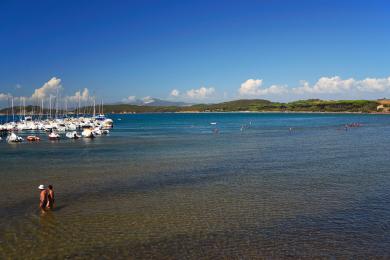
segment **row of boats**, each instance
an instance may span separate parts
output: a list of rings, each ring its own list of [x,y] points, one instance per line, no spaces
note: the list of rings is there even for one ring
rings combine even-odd
[[[93,117],[75,117],[51,119],[40,120],[40,119],[33,120],[31,116],[26,116],[24,119],[17,122],[8,122],[4,124],[0,124],[0,132],[7,136],[6,141],[10,143],[17,142],[23,142],[24,138],[15,134],[24,131],[44,131],[48,133],[48,140],[60,140],[64,134],[67,139],[90,138],[101,135],[106,135],[113,126],[113,120],[101,114]],[[33,135],[26,136],[26,141],[40,141],[40,137]],[[0,140],[2,139],[0,135]]]

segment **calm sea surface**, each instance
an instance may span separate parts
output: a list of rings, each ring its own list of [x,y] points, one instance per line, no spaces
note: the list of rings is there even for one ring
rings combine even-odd
[[[0,141],[0,259],[11,258],[39,259],[46,258],[115,258],[198,259],[274,257],[390,257],[390,116],[385,115],[244,113],[211,114],[155,114],[113,115],[115,127],[109,135],[90,140],[64,140],[50,143],[43,132],[41,143],[10,144]],[[57,209],[42,216],[38,209],[39,192],[36,187],[40,184],[53,184],[56,194]],[[361,127],[345,130],[343,125],[355,122],[362,123]]]

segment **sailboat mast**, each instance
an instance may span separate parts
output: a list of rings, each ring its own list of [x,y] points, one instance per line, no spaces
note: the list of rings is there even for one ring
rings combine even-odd
[[[44,102],[42,97],[41,104],[41,116],[43,119],[43,104],[44,106],[43,102]]]
[[[80,98],[81,92],[79,89],[78,102],[78,117],[80,113]]]
[[[6,114],[7,112],[6,117],[6,123],[8,123],[9,110],[10,104],[9,96],[8,94],[7,101],[7,107]]]
[[[24,121],[26,117],[26,111],[25,102],[25,98],[23,98],[23,110],[24,114],[23,112],[24,117]]]
[[[67,99],[65,99],[65,114],[67,118],[68,112],[68,105],[67,107],[68,103],[67,105]]]
[[[94,96],[93,103],[93,117],[97,116],[96,115],[96,110],[95,105],[96,107],[96,101]]]
[[[23,102],[22,103],[22,98],[19,98],[19,115],[18,120],[20,120],[20,118],[21,118],[23,114],[23,110],[22,106]]]
[[[51,102],[51,97],[52,97],[50,94],[49,101],[49,117],[51,120],[51,111],[52,107]]]
[[[35,115],[35,111],[34,107],[37,106],[37,102],[39,101],[35,100],[34,100],[32,104],[31,102],[31,106],[30,115],[33,117]]]
[[[13,95],[11,98],[11,106],[12,110],[13,122],[15,122],[14,108],[14,104]]]
[[[58,88],[57,88],[55,100],[55,114],[54,116],[57,120],[58,112]]]

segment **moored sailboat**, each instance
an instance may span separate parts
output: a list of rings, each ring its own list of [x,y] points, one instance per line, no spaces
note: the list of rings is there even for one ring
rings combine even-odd
[[[60,135],[59,134],[55,132],[51,132],[48,136],[49,140],[59,140],[60,139]]]
[[[7,142],[10,143],[15,143],[22,142],[23,140],[23,138],[19,136],[18,136],[14,133],[12,132],[7,138]]]

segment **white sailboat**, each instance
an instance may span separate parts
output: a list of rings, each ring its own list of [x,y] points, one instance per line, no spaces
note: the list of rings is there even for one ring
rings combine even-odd
[[[85,127],[82,133],[82,136],[85,138],[94,138],[95,136],[91,128],[90,127],[86,127],[86,129]]]
[[[66,137],[70,139],[78,139],[82,137],[75,131],[72,132],[68,132],[66,133]]]
[[[9,143],[13,143],[22,142],[23,140],[23,138],[19,136],[18,136],[14,133],[12,132],[7,138],[7,142]]]
[[[55,132],[51,132],[48,136],[49,140],[59,140],[60,139],[60,135],[59,134]]]

